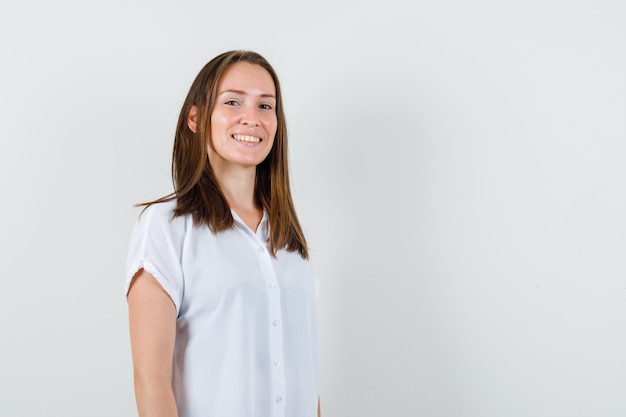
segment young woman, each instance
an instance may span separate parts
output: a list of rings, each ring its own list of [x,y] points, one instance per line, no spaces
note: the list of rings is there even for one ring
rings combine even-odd
[[[279,80],[272,66],[259,54],[247,51],[230,51],[217,56],[202,69],[193,83],[180,113],[174,143],[172,169],[174,193],[145,205],[131,236],[126,276],[126,282],[137,407],[141,417],[312,417],[319,413],[319,386],[316,309],[317,281],[309,266],[307,244],[295,211],[290,192],[287,155],[287,133]]]

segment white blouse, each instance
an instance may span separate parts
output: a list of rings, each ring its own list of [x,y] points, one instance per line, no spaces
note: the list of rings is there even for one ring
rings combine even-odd
[[[133,276],[142,268],[153,275],[171,298],[177,310],[175,350],[173,360],[173,387],[180,417],[316,417],[319,386],[316,301],[318,282],[309,265],[297,252],[278,251],[274,259],[267,250],[268,220],[265,213],[256,233],[246,226],[233,210],[235,228],[214,235],[207,226],[195,227],[191,215],[171,218],[176,201],[152,205],[140,216],[131,236],[127,263],[125,289],[127,294]]]

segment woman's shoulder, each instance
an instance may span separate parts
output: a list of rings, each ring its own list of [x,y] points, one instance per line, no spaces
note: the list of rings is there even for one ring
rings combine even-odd
[[[187,216],[175,216],[174,211],[178,205],[176,199],[167,201],[153,203],[143,208],[139,214],[138,221],[139,224],[143,224],[148,227],[160,226],[173,227],[184,224]]]
[[[153,247],[159,247],[182,248],[183,241],[189,232],[190,227],[193,223],[188,216],[174,216],[174,211],[176,207],[176,201],[165,201],[151,204],[141,209],[131,235],[131,245],[133,244],[140,248]]]
[[[144,207],[140,213],[140,217],[144,216],[157,217],[172,217],[177,204],[176,199],[166,201],[153,203],[152,203]]]

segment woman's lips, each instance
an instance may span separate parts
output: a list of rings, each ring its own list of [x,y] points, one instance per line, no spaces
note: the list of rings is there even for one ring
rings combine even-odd
[[[252,143],[257,143],[261,142],[261,138],[253,136],[247,135],[235,134],[231,137],[236,140],[238,141]]]

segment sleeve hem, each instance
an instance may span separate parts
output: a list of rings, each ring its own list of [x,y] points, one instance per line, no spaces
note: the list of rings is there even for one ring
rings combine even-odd
[[[124,292],[125,296],[127,297],[132,282],[135,275],[139,270],[143,269],[148,272],[154,277],[171,299],[175,306],[177,315],[178,315],[180,309],[178,293],[170,287],[156,267],[148,261],[144,260],[140,260],[132,263],[127,271]]]

